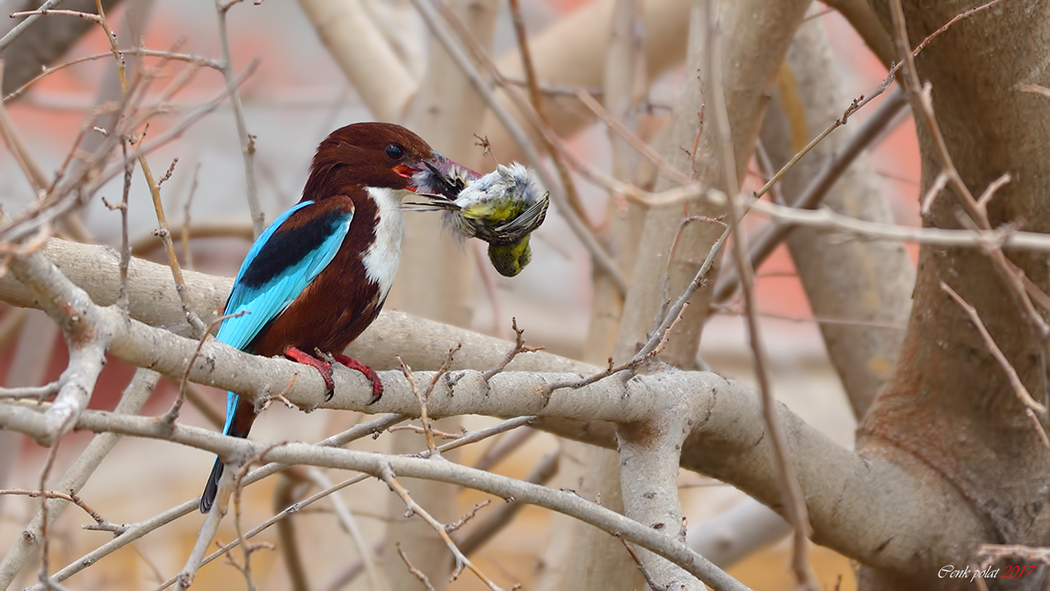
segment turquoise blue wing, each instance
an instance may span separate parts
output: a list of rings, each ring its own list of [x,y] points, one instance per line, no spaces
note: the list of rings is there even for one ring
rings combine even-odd
[[[353,209],[323,208],[311,207],[315,203],[307,200],[287,211],[275,220],[257,240],[243,262],[224,311],[226,315],[243,314],[225,319],[216,336],[220,342],[245,350],[256,336],[288,307],[334,258],[348,232],[353,216]]]
[[[318,207],[311,201],[306,201],[290,209],[277,218],[256,241],[243,262],[236,279],[224,313],[231,316],[223,321],[216,336],[219,341],[246,351],[251,342],[266,326],[280,315],[333,260],[349,230],[353,215],[352,208]],[[232,392],[228,394],[227,420],[223,432],[229,434],[239,398]]]
[[[224,312],[227,315],[244,313],[224,319],[216,336],[219,341],[243,350],[248,350],[251,343],[267,325],[279,316],[333,260],[348,233],[353,216],[353,206],[319,206],[311,201],[305,201],[286,211],[273,222],[253,244],[238,273]],[[254,420],[254,409],[244,407],[238,419],[239,396],[229,391],[224,434],[245,438]],[[217,457],[200,503],[201,512],[210,510],[218,489],[218,482],[225,467]]]

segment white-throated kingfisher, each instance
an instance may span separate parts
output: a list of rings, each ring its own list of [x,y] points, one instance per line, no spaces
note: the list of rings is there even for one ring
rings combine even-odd
[[[335,130],[319,145],[300,202],[274,220],[255,242],[243,262],[226,305],[217,340],[247,352],[265,356],[285,355],[319,370],[331,394],[334,387],[330,364],[314,356],[314,352],[331,353],[335,360],[364,374],[372,382],[372,404],[382,396],[383,386],[373,369],[340,353],[377,317],[396,276],[404,231],[402,198],[411,192],[448,192],[452,185],[444,175],[458,165],[435,153],[424,140],[401,126],[385,123],[357,123]],[[246,438],[256,415],[254,404],[229,391],[224,434]],[[200,512],[208,512],[213,505],[225,464],[217,458],[200,502]]]

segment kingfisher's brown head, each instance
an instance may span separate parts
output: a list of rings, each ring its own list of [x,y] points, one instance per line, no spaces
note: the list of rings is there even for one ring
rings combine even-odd
[[[448,175],[463,168],[435,152],[424,140],[410,130],[396,124],[377,122],[350,124],[331,133],[319,146],[312,164],[310,177],[304,189],[303,200],[316,200],[344,192],[353,187],[430,192],[441,186],[451,185]]]

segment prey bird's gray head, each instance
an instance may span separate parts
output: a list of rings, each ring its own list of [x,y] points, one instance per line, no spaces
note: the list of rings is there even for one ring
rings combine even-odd
[[[444,221],[460,239],[477,237],[489,244],[489,257],[497,271],[506,276],[516,276],[531,259],[529,236],[543,223],[549,204],[549,193],[543,191],[531,171],[519,163],[498,166],[496,170],[483,176],[465,169],[431,167],[414,175],[412,181],[418,194],[429,199],[427,203],[411,202],[406,204],[421,210],[444,210]]]
[[[417,175],[413,182],[418,186],[426,185],[434,191],[416,190],[420,194],[424,194],[431,199],[426,203],[409,203],[423,210],[444,210],[446,223],[454,228],[459,236],[466,238],[476,237],[492,244],[506,244],[519,240],[536,229],[544,220],[549,201],[549,194],[541,189],[534,175],[524,166],[516,162],[509,165],[497,165],[497,170],[482,176],[472,176],[473,171],[455,170],[443,175],[435,171]]]

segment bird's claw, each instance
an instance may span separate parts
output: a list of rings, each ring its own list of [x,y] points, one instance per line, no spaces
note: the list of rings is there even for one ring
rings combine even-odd
[[[293,346],[286,351],[286,355],[297,362],[316,368],[325,382],[326,388],[325,402],[329,401],[334,395],[334,382],[331,364],[305,352]],[[370,382],[372,386],[372,395],[368,405],[373,404],[379,400],[383,393],[383,385],[376,372],[370,367],[351,357],[340,354],[332,354],[331,359],[351,369],[362,373]]]
[[[329,401],[334,395],[334,381],[332,373],[331,364],[315,357],[297,348],[293,347],[287,350],[285,354],[292,359],[302,364],[310,366],[317,369],[325,383],[326,388],[325,401]]]
[[[381,398],[384,390],[382,383],[375,370],[355,359],[345,355],[339,354],[333,354],[333,357],[336,361],[350,369],[360,372],[369,380],[372,386],[372,396],[367,405],[373,404]]]

